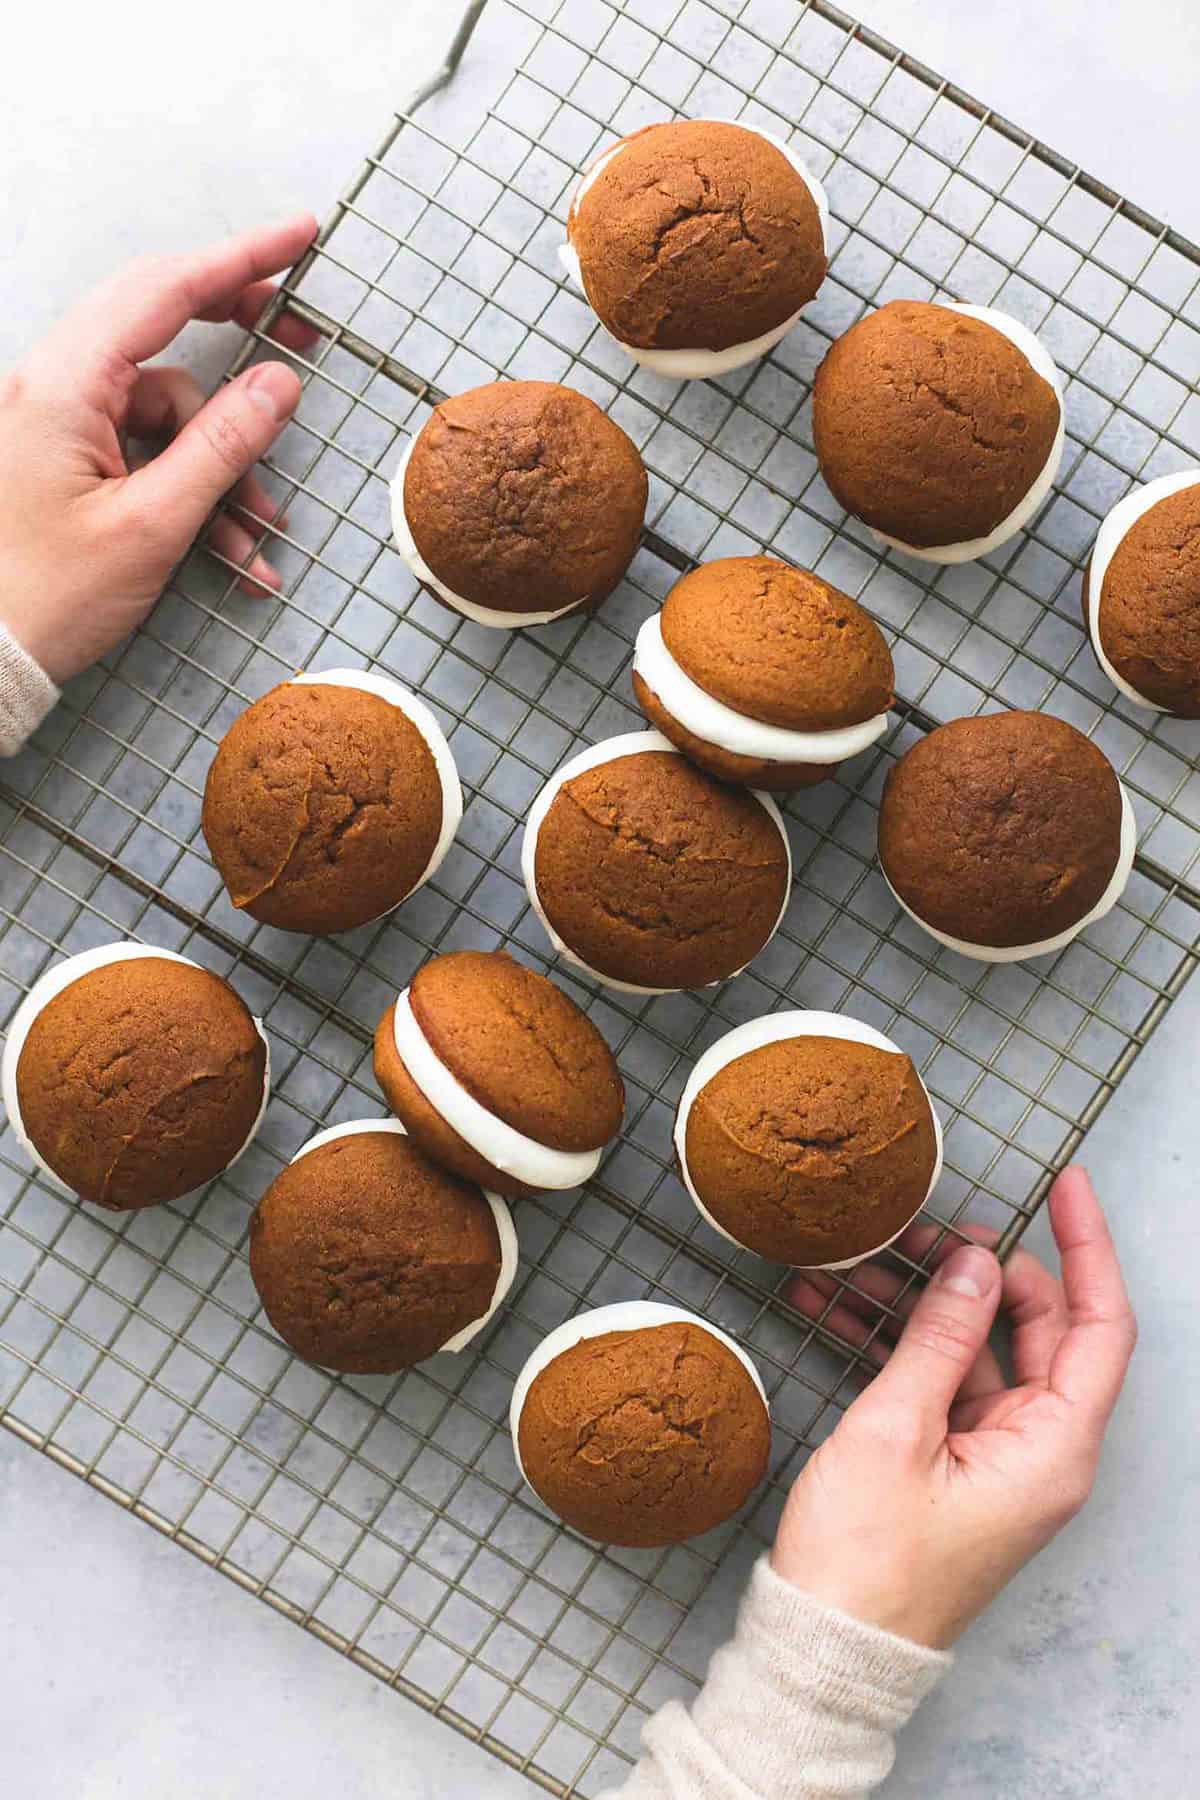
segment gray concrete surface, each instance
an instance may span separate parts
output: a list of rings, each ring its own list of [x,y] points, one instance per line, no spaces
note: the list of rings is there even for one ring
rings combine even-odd
[[[1200,1026],[1200,988],[1194,983],[1092,1135],[1086,1157],[1108,1202],[1143,1325],[1142,1342],[1091,1509],[1009,1591],[966,1640],[955,1672],[907,1733],[888,1793],[897,1800],[1164,1799],[1194,1790],[1200,1553],[1200,1323],[1193,1294],[1200,1249],[1195,1047]],[[195,1796],[452,1800],[538,1791],[3,1433],[0,1437],[0,1791],[25,1800],[195,1800]],[[6,91],[0,113],[0,223],[6,304],[0,310],[0,364],[99,273],[136,250],[191,242],[303,204],[322,210],[426,61],[449,9],[426,0],[359,0],[344,9],[298,0],[279,10],[211,0],[201,14],[128,0],[119,9],[23,7],[6,29]],[[1193,100],[1200,74],[1200,12],[1188,0],[1012,1],[1003,9],[944,0],[857,0],[860,16],[1194,237],[1200,237],[1200,119]],[[190,359],[216,369],[227,352],[217,332]],[[1134,79],[1148,45],[1154,54],[1154,81]]]

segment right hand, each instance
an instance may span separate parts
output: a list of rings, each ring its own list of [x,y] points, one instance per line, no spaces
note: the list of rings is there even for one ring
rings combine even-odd
[[[918,1643],[944,1649],[1080,1508],[1090,1493],[1104,1434],[1136,1342],[1136,1327],[1107,1225],[1086,1173],[1076,1166],[1060,1174],[1049,1196],[1050,1217],[1063,1266],[1060,1284],[1030,1252],[1018,1248],[1004,1266],[983,1246],[959,1245],[943,1257],[875,1378],[812,1456],[790,1493],[772,1554],[775,1571],[828,1605]],[[986,1339],[1001,1304],[1010,1316],[1016,1385],[1010,1388]],[[825,1316],[828,1281],[800,1273],[789,1296],[809,1317]],[[901,1285],[867,1264],[852,1278],[863,1291],[889,1301]],[[843,1303],[831,1326],[866,1342],[870,1328]]]

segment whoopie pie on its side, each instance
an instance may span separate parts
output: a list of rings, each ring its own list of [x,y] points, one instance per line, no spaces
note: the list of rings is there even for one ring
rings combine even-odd
[[[1130,801],[1104,753],[1073,726],[1050,715],[1016,711],[959,719],[920,738],[891,769],[884,787],[879,820],[880,866],[898,901],[935,939],[964,955],[986,961],[1018,961],[1058,951],[1115,905],[1128,879],[1136,849],[1136,823]]]
[[[431,958],[382,1017],[375,1038],[375,1074],[388,1103],[426,1154],[449,1171],[514,1199],[536,1189],[564,1190],[581,1185],[597,1171],[605,1147],[621,1128],[625,1090],[612,1052],[591,1019],[553,982],[501,952],[462,951]]]
[[[672,587],[659,614],[652,615],[638,631],[633,668],[634,692],[649,721],[698,766],[722,780],[775,792],[809,786],[832,774],[840,762],[865,750],[886,731],[895,680],[891,654],[879,627],[857,603],[814,574],[762,555],[719,559],[687,573]]]

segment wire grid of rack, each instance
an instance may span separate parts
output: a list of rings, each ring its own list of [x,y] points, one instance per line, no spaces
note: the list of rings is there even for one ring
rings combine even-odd
[[[2,805],[0,972],[6,1017],[52,957],[124,934],[183,951],[230,977],[267,1023],[277,1080],[261,1138],[234,1172],[190,1200],[122,1218],[68,1205],[31,1173],[7,1129],[0,1148],[0,1402],[9,1428],[555,1792],[590,1796],[624,1775],[648,1710],[694,1690],[791,1479],[864,1379],[864,1355],[782,1303],[778,1271],[730,1248],[695,1217],[669,1164],[671,1110],[694,1056],[729,1026],[779,1005],[842,1007],[887,1029],[920,1064],[946,1124],[947,1172],[928,1210],[949,1232],[984,1222],[1010,1245],[1195,966],[1200,929],[1198,728],[1134,712],[1100,676],[1079,622],[1079,573],[1100,516],[1132,482],[1173,470],[1200,455],[1200,252],[819,0],[491,0],[459,76],[396,122],[288,283],[289,304],[322,327],[298,414],[268,464],[291,519],[273,544],[287,599],[249,600],[211,552],[189,556],[145,630],[73,689],[6,776]],[[638,726],[628,674],[636,626],[694,560],[768,547],[862,597],[893,640],[900,698],[891,735],[832,782],[787,803],[797,887],[784,929],[748,972],[714,992],[640,1001],[595,990],[553,960],[518,879],[521,819],[536,788],[578,744]],[[267,1328],[248,1276],[245,1233],[253,1204],[281,1164],[317,1126],[383,1110],[370,1068],[370,1030],[394,991],[434,949],[502,945],[563,981],[617,1049],[630,1098],[624,1134],[588,1191],[520,1205],[521,1276],[481,1347],[392,1379],[334,1379],[291,1358]],[[611,135],[671,114],[740,116],[792,138],[828,185],[836,240],[830,277],[803,322],[763,363],[712,383],[668,384],[630,366],[560,276],[555,253],[575,173]],[[200,791],[216,741],[243,706],[298,667],[379,666],[421,689],[447,729],[469,796],[460,839],[435,881],[388,920],[333,941],[292,938],[237,914],[224,899],[198,833]],[[1031,531],[981,564],[938,571],[887,555],[835,506],[816,473],[807,414],[812,373],[829,340],[883,298],[939,295],[1004,307],[1038,329],[1067,376],[1068,450],[1057,489]],[[1055,959],[988,968],[941,951],[897,911],[874,865],[874,805],[889,762],[933,722],[1002,705],[1037,706],[1074,721],[1112,757],[1133,797],[1142,837],[1137,869],[1120,907]],[[510,1381],[537,1337],[579,1308],[641,1294],[686,1304],[736,1333],[755,1355],[773,1402],[771,1480],[737,1522],[669,1552],[601,1551],[558,1526],[519,1484],[505,1428]],[[629,577],[595,617],[510,636],[465,624],[416,586],[390,545],[386,477],[440,395],[500,375],[561,379],[593,395],[636,439],[651,471],[650,529]]]

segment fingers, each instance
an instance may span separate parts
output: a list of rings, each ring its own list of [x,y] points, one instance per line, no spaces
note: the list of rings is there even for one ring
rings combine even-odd
[[[269,447],[297,405],[301,389],[297,375],[280,363],[257,365],[218,391],[183,427],[179,434],[154,460],[126,479],[120,503],[156,525],[178,555],[182,554],[218,501],[241,480]]]
[[[260,228],[189,255],[147,258],[127,266],[69,314],[51,335],[56,360],[81,381],[99,377],[103,386],[122,388],[122,371],[160,352],[192,318],[228,318],[242,293],[295,262],[317,232],[316,219],[309,213],[284,222]]]
[[[856,1405],[883,1431],[937,1445],[945,1438],[950,1408],[985,1346],[1001,1296],[1001,1269],[993,1253],[981,1247],[961,1245],[946,1259],[922,1294],[886,1366]]]
[[[118,415],[115,422],[136,438],[155,438],[173,436],[205,405],[205,395],[196,380],[183,368],[158,366],[139,371],[135,385],[129,392],[123,416]]]
[[[275,283],[268,279],[251,284],[238,295],[231,306],[209,310],[202,317],[208,322],[218,322],[230,318],[246,330],[253,330],[269,303],[278,291]],[[284,309],[273,322],[267,334],[276,342],[290,350],[303,351],[312,347],[322,337],[320,331]]]
[[[1048,1384],[1054,1356],[1068,1328],[1067,1307],[1062,1285],[1031,1252],[1018,1248],[1004,1265],[1003,1304],[1010,1323],[1013,1370],[1018,1384]]]
[[[1103,1429],[1119,1394],[1136,1340],[1136,1324],[1106,1220],[1086,1172],[1074,1165],[1058,1176],[1049,1198],[1051,1220],[1061,1259],[1068,1328],[1054,1354],[1048,1376],[1054,1390],[1080,1408],[1092,1429]]]

